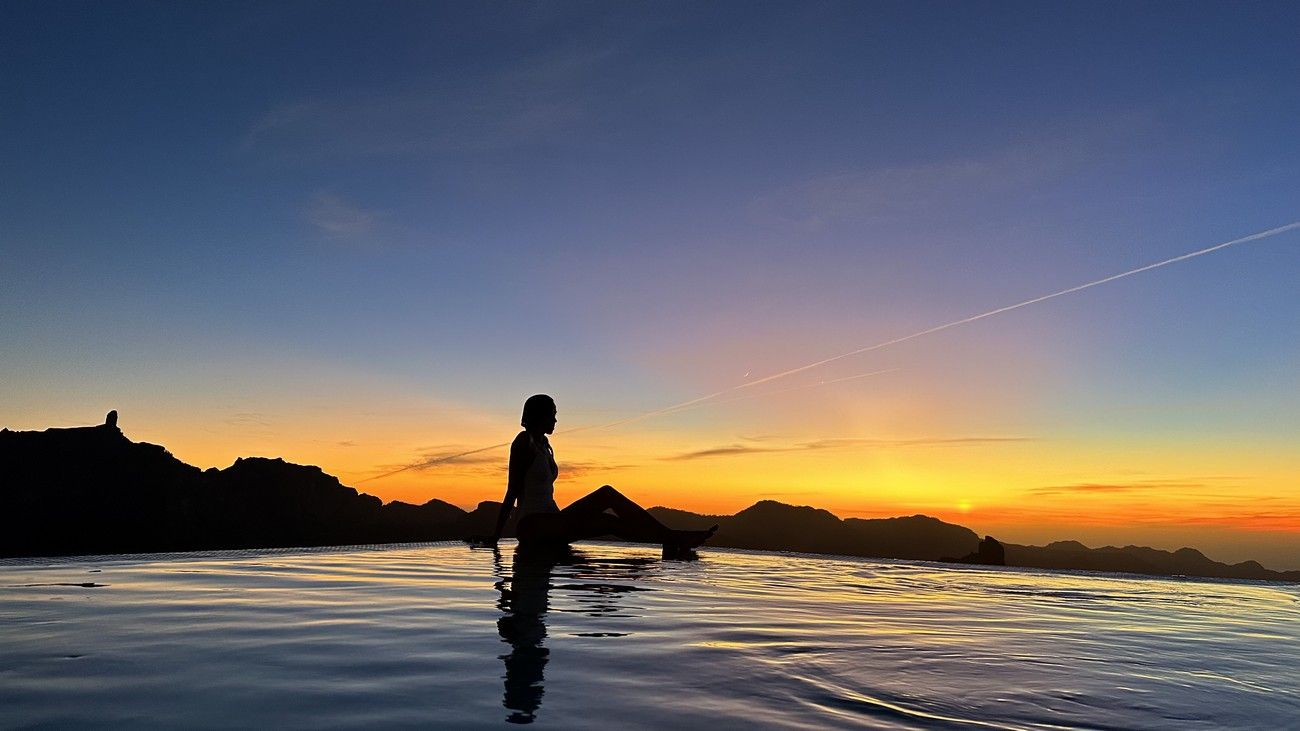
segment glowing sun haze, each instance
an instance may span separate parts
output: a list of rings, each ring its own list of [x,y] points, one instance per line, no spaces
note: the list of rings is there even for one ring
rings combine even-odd
[[[314,3],[112,4],[9,2],[0,7],[0,425],[19,430],[92,423],[116,407],[128,437],[167,445],[179,458],[206,468],[257,454],[314,464],[383,499],[472,504],[502,497],[505,449],[442,458],[511,440],[526,396],[549,392],[559,403],[560,502],[610,482],[644,503],[728,514],[763,498],[824,507],[842,516],[935,515],[1008,540],[1196,546],[1215,559],[1300,567],[1300,231],[1291,230],[732,392],[739,384],[1300,220],[1300,8],[1293,3],[1124,5],[1015,3]],[[725,390],[716,399],[643,419],[631,418]]]

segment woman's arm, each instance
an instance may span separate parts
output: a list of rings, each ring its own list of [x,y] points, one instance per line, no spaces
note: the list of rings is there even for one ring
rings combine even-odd
[[[499,540],[514,505],[522,493],[525,476],[536,454],[529,443],[529,438],[526,432],[521,432],[512,443],[510,452],[507,487],[502,503],[492,538],[493,542]]]

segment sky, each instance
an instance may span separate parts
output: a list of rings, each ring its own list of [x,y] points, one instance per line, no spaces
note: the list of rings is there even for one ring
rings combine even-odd
[[[930,514],[1012,542],[1196,546],[1215,559],[1300,569],[1300,231],[1292,230],[731,392],[730,388],[827,358],[1300,220],[1300,7],[1293,3],[789,3],[8,2],[0,8],[0,427],[23,430],[94,423],[118,408],[125,433],[205,468],[255,454],[315,465],[384,500],[444,500],[467,507],[504,493],[505,449],[443,458],[511,440],[528,394],[556,397],[560,504],[608,482],[642,503],[729,514],[765,498],[826,508],[845,518]],[[723,391],[689,409],[608,425]]]

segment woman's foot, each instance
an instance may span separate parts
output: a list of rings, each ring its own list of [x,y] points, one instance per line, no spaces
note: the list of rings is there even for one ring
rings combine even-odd
[[[664,544],[662,551],[662,559],[666,561],[670,560],[681,561],[692,561],[700,559],[697,553],[694,549],[676,547],[669,544]]]
[[[690,549],[700,546],[713,536],[718,529],[718,524],[707,530],[673,530],[668,539],[664,543],[665,548],[682,549]]]

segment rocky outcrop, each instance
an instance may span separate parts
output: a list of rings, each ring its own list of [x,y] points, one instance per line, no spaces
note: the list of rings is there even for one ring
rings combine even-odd
[[[1006,564],[1004,546],[990,535],[979,542],[978,550],[960,558],[944,557],[939,560],[946,562],[1001,566]]]
[[[383,505],[380,499],[346,486],[317,467],[296,465],[280,459],[242,458],[226,469],[202,470],[179,461],[161,446],[130,441],[117,426],[114,411],[100,426],[27,432],[0,430],[0,556],[175,551],[202,549],[323,545],[452,539],[467,536],[469,513],[437,500],[418,506],[396,503]]]

